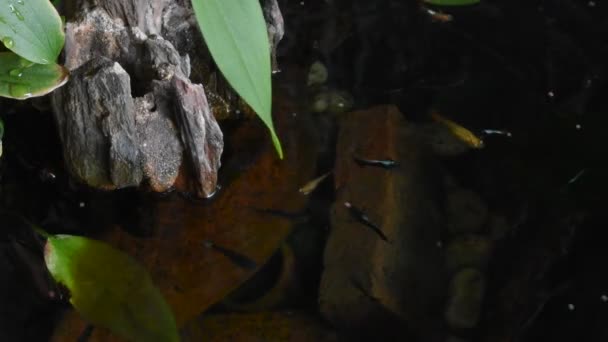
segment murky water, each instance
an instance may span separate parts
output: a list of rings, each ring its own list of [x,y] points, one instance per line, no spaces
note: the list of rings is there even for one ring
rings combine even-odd
[[[604,264],[608,257],[604,196],[608,188],[603,139],[608,122],[606,61],[607,5],[595,1],[482,1],[480,5],[458,8],[425,7],[416,1],[307,1],[278,1],[285,17],[286,35],[279,48],[280,73],[275,74],[275,116],[286,151],[286,160],[277,161],[262,125],[254,119],[230,118],[220,122],[227,141],[216,195],[210,200],[194,200],[184,193],[153,194],[130,189],[107,193],[92,191],[74,182],[64,170],[59,142],[47,101],[37,99],[20,102],[0,100],[5,128],[0,174],[0,204],[3,210],[17,214],[53,232],[106,237],[141,260],[178,310],[178,319],[197,317],[185,327],[185,338],[228,338],[209,327],[220,325],[219,330],[237,330],[245,324],[229,314],[248,313],[249,323],[260,317],[295,330],[306,328],[308,340],[328,340],[354,332],[373,339],[380,328],[388,337],[405,336],[421,341],[519,341],[588,339],[597,342],[608,338],[608,279]],[[45,340],[50,336],[66,303],[49,299],[39,279],[42,271],[32,268],[40,254],[25,262],[11,245],[36,243],[19,220],[5,213],[0,234],[0,272],[4,273],[0,294],[0,335],[6,340]],[[435,129],[432,112],[483,138],[483,148],[457,147]],[[326,69],[326,77],[309,85],[309,69],[314,62]],[[310,181],[332,170],[308,196],[297,191]],[[389,170],[377,161],[398,161],[399,167]],[[401,272],[416,279],[412,283],[398,277]],[[352,156],[377,163],[357,164]],[[291,312],[297,319],[285,319],[284,312]],[[355,217],[344,202],[357,209]],[[353,302],[344,307],[337,299]],[[394,127],[407,126],[406,134]]]

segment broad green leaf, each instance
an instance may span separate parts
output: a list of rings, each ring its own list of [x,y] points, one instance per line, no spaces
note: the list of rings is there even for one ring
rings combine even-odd
[[[62,22],[57,11],[49,0],[2,0],[0,7],[0,38],[6,47],[22,57],[35,63],[44,64],[54,63],[63,48],[65,39]]]
[[[446,6],[463,6],[476,4],[480,2],[480,0],[424,0],[425,2],[433,5]]]
[[[194,11],[205,41],[214,60],[221,72],[233,88],[255,111],[269,129],[276,149],[282,159],[283,154],[280,142],[275,132],[272,120],[271,109],[272,96],[270,47],[266,25],[259,0],[192,0]]]
[[[16,99],[26,99],[31,97],[42,96],[63,85],[68,79],[68,70],[60,65],[54,64],[35,64],[24,59],[12,52],[0,52],[0,96]]]
[[[64,285],[70,292],[70,302],[81,315],[93,324],[107,328],[117,335],[135,341],[179,341],[176,324],[171,310],[164,300],[160,292],[153,284],[146,270],[133,259],[124,253],[102,242],[82,237],[66,235],[48,236],[45,251],[45,259],[47,267],[56,281]]]

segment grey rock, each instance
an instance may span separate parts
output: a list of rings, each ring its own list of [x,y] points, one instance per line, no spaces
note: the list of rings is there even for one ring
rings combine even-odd
[[[267,23],[267,27],[271,49],[272,69],[273,73],[280,71],[278,66],[277,55],[277,46],[282,39],[285,33],[284,26],[284,20],[281,12],[279,8],[277,0],[262,0],[264,17]]]
[[[136,124],[138,139],[140,143],[140,148],[142,168],[147,182],[153,191],[162,192],[169,190],[173,185],[178,175],[179,168],[182,162],[183,147],[179,138],[177,129],[171,118],[167,114],[171,113],[165,98],[168,81],[153,84],[154,91],[142,97],[134,99],[136,108]]]
[[[448,325],[453,329],[467,329],[474,328],[479,321],[485,289],[485,279],[482,273],[478,270],[471,268],[460,270],[451,280],[447,307],[445,313],[445,318]]]
[[[472,267],[483,270],[485,270],[490,260],[494,245],[492,240],[484,236],[474,235],[467,235],[454,238],[447,244],[445,254],[446,262],[446,270],[448,274],[452,274],[463,268]]]
[[[72,9],[77,14],[85,13],[92,9],[98,8],[103,10],[111,16],[123,22],[126,26],[137,27],[147,34],[156,34],[160,32],[162,15],[164,10],[171,1],[169,0],[155,0],[153,1],[145,0],[73,0]]]
[[[72,72],[71,81],[53,94],[55,118],[62,143],[64,157],[69,171],[79,179],[94,187],[104,189],[112,189],[138,185],[142,179],[137,138],[135,132],[134,102],[130,95],[130,77],[118,63],[103,57],[98,57]]]
[[[139,73],[140,78],[144,80],[149,80],[153,79],[162,80],[170,79],[177,72],[186,77],[190,77],[190,59],[188,55],[181,56],[169,41],[157,36],[152,36],[144,41],[144,48],[141,55],[141,61],[139,67],[136,69]]]
[[[222,133],[207,103],[204,87],[191,83],[191,61],[202,64],[207,72],[213,65],[201,35],[189,1],[183,0],[76,0],[65,5],[69,20],[66,25],[65,66],[72,71],[71,82],[53,94],[53,108],[68,169],[77,180],[92,187],[106,190],[146,184],[154,191],[166,191],[172,188],[184,166],[184,175],[191,176],[192,192],[206,198],[215,191],[223,144]],[[263,4],[271,45],[273,60],[276,60],[276,47],[283,35],[283,19],[276,0],[264,0]],[[197,73],[195,79],[201,81],[205,78]]]

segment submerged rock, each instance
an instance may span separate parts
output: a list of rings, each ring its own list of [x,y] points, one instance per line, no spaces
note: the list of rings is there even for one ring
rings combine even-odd
[[[439,165],[421,146],[408,129],[408,124],[395,106],[383,106],[355,112],[340,117],[335,174],[336,201],[332,209],[332,225],[324,256],[324,268],[320,288],[320,309],[324,316],[337,327],[355,334],[395,331],[405,335],[408,331],[433,336],[439,329],[435,326],[440,321],[444,288],[442,251],[435,245],[439,241],[443,218],[440,211],[441,181]],[[360,158],[395,160],[399,166],[389,169],[373,166],[361,166],[353,159],[355,155]]]
[[[448,244],[446,248],[446,271],[451,275],[460,269],[470,267],[476,268],[481,270],[485,270],[490,260],[494,244],[490,238],[478,235],[467,235],[454,238]]]
[[[451,279],[448,302],[445,314],[446,321],[451,328],[456,329],[469,329],[475,327],[479,321],[485,289],[485,279],[482,273],[476,269],[468,268],[460,271]]]

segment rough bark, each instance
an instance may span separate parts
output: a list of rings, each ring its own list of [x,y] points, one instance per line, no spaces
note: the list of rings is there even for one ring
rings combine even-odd
[[[173,187],[178,175],[183,171],[190,177],[191,191],[201,197],[211,196],[215,190],[223,143],[222,133],[209,107],[203,86],[195,84],[190,80],[192,60],[209,68],[212,62],[199,31],[189,1],[105,0],[77,0],[72,3],[70,18],[66,26],[65,65],[71,72],[71,80],[67,86],[55,92],[53,98],[55,117],[63,147],[67,168],[78,181],[96,188],[109,190],[146,184],[154,191],[167,191]],[[283,33],[283,22],[276,0],[268,0],[264,3],[273,53]]]

